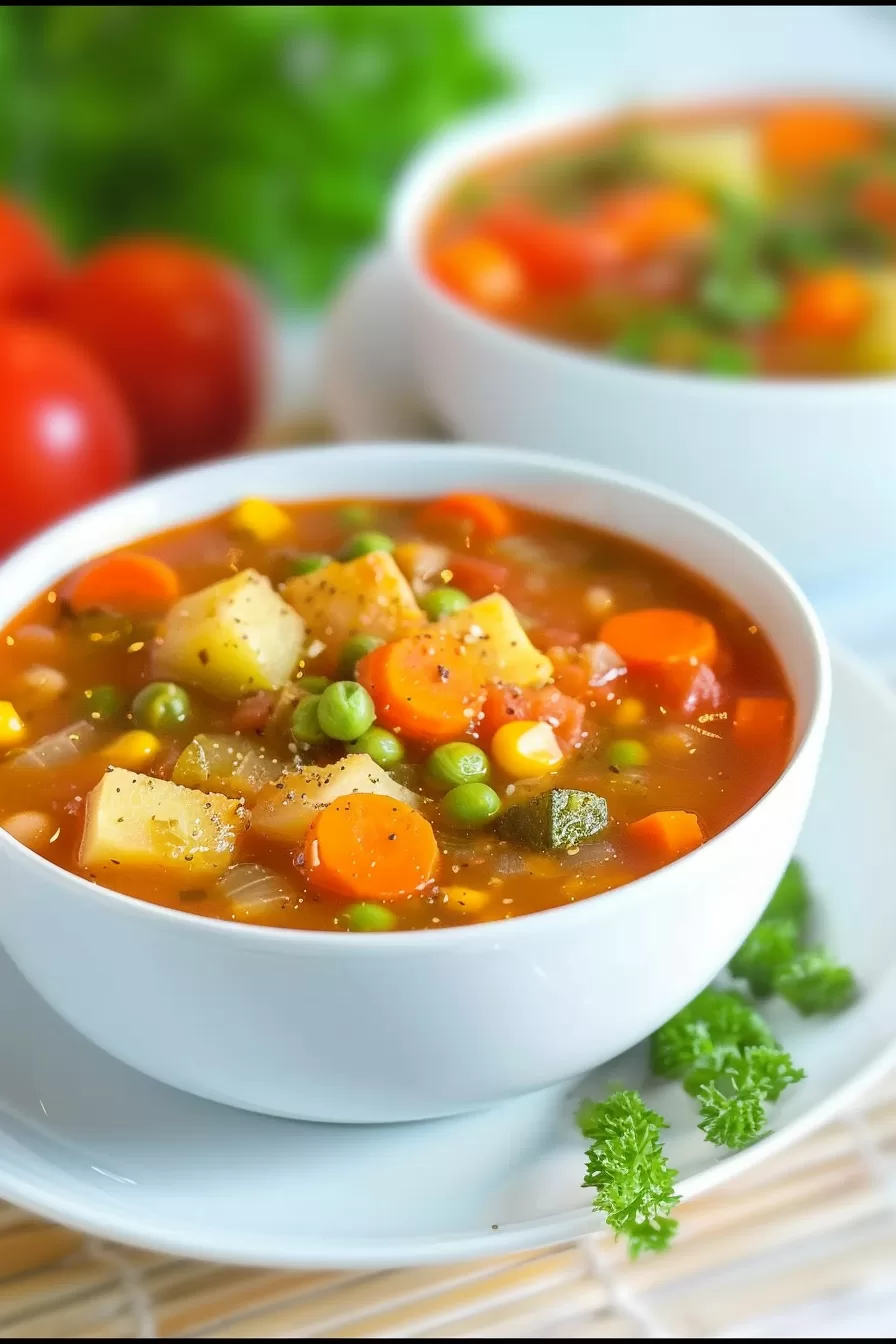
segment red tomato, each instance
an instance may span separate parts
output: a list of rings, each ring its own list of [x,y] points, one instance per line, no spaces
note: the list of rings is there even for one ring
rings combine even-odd
[[[193,249],[165,240],[137,239],[114,243],[98,250],[72,273],[61,294],[58,311],[59,322],[91,350],[117,381],[137,424],[143,464],[152,471],[225,453],[241,444],[258,419],[261,398],[264,313],[259,299],[243,276],[215,258]]]
[[[63,335],[31,323],[9,319],[0,325],[0,549],[9,549],[45,525],[128,482],[134,474],[136,455],[134,430],[118,392],[92,358]]]
[[[34,316],[44,312],[63,279],[64,270],[62,258],[51,238],[40,223],[20,205],[8,198],[0,197],[0,311],[22,316]]]

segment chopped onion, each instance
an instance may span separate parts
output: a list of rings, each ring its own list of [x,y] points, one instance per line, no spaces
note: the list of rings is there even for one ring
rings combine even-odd
[[[230,901],[235,919],[251,922],[264,918],[291,901],[293,893],[286,881],[274,871],[256,863],[240,863],[229,868],[216,884],[215,890]]]
[[[64,674],[52,666],[35,663],[20,675],[15,699],[19,708],[28,711],[38,710],[44,708],[58,700],[65,694],[68,688],[68,681]]]
[[[100,732],[96,726],[87,721],[80,721],[62,730],[39,739],[31,746],[8,759],[9,767],[17,769],[43,769],[63,767],[88,754],[96,747]]]
[[[585,661],[589,676],[589,685],[593,687],[602,686],[625,674],[626,666],[624,661],[612,646],[604,642],[595,642],[582,645],[580,652]]]
[[[557,851],[555,855],[559,869],[565,873],[583,870],[591,870],[618,857],[614,846],[611,841],[587,842],[569,849]]]

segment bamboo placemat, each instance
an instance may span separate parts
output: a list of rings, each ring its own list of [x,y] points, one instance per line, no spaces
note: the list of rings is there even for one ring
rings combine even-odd
[[[679,1239],[667,1253],[630,1262],[622,1246],[603,1234],[540,1251],[441,1267],[368,1273],[259,1271],[173,1258],[105,1242],[31,1217],[10,1205],[0,1205],[0,1338],[488,1338],[705,1337],[795,1333],[786,1326],[796,1310],[810,1305],[822,1321],[840,1312],[851,1318],[872,1299],[896,1325],[896,1204],[891,1167],[896,1146],[896,1078],[894,1074],[866,1103],[783,1153],[680,1209]]]

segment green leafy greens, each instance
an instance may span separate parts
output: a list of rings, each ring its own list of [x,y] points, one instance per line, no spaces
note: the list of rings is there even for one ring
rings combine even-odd
[[[806,1076],[779,1043],[754,1005],[739,991],[708,987],[656,1032],[649,1043],[652,1073],[678,1082],[699,1104],[698,1126],[709,1143],[738,1150],[757,1142],[767,1131],[767,1106],[776,1102],[786,1088]],[[585,1185],[596,1190],[594,1205],[617,1235],[626,1237],[632,1255],[667,1247],[678,1225],[668,1214],[678,1201],[674,1188],[675,1175],[663,1155],[660,1134],[666,1122],[633,1091],[616,1090],[603,1102],[584,1101],[576,1119],[589,1144]],[[802,1013],[837,1012],[850,1005],[857,991],[853,972],[833,961],[824,950],[800,948],[809,922],[811,899],[802,868],[795,860],[789,865],[764,914],[729,965],[733,976],[746,980],[756,998],[778,993]]]
[[[0,7],[0,171],[6,184],[36,204],[72,248],[81,250],[115,233],[166,233],[213,247],[253,268],[279,298],[295,304],[322,299],[355,254],[378,234],[390,183],[411,151],[452,117],[505,91],[509,77],[478,39],[473,9],[456,6],[131,6],[7,6]]]

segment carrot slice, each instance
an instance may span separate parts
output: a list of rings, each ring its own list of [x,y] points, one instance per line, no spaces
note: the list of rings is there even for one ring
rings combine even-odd
[[[683,664],[695,666],[700,662],[712,666],[718,654],[717,636],[713,624],[690,611],[655,608],[625,612],[609,618],[601,627],[600,639],[617,651],[623,662],[631,671],[654,671]]]
[[[844,160],[865,154],[874,147],[877,135],[873,122],[862,114],[839,105],[823,103],[799,103],[781,107],[770,113],[765,121],[762,134],[763,155],[769,166],[780,172],[813,173]]]
[[[426,506],[421,513],[420,521],[422,526],[438,526],[446,523],[463,525],[486,539],[498,539],[511,533],[514,529],[513,519],[509,509],[504,504],[488,495],[471,493],[460,493],[445,496]]]
[[[679,857],[699,847],[703,842],[704,837],[697,816],[689,812],[677,810],[668,810],[653,813],[628,825],[628,831],[638,842],[666,861]]]
[[[78,574],[67,596],[70,606],[78,612],[99,608],[106,608],[122,613],[152,613],[163,610],[172,604],[180,594],[180,584],[176,572],[161,559],[135,552],[123,552],[97,560]]]
[[[786,739],[789,729],[791,717],[791,706],[789,700],[773,697],[740,697],[736,703],[733,718],[733,736],[738,745],[750,748],[767,748]]]
[[[840,266],[800,277],[792,285],[782,323],[784,330],[799,337],[845,340],[855,335],[865,323],[870,315],[873,303],[870,287],[862,275],[852,267]]]
[[[430,257],[430,266],[433,277],[452,294],[487,312],[505,312],[523,297],[525,290],[525,280],[522,270],[511,254],[497,242],[489,238],[472,236],[440,247]]]
[[[379,794],[353,794],[335,800],[317,814],[307,833],[304,849],[305,873],[314,885],[341,897],[377,901],[398,899],[423,889],[436,870],[439,852],[432,827],[419,812],[404,802]]]
[[[356,678],[368,691],[374,702],[379,723],[413,740],[426,743],[452,740],[465,734],[474,722],[485,694],[479,665],[471,658],[465,644],[457,637],[435,628],[379,647],[362,658],[357,665]]]
[[[705,236],[712,224],[712,211],[702,196],[687,187],[643,185],[624,189],[602,198],[594,217],[595,233],[605,240],[606,251],[622,263],[632,263],[644,260],[668,248]]]

